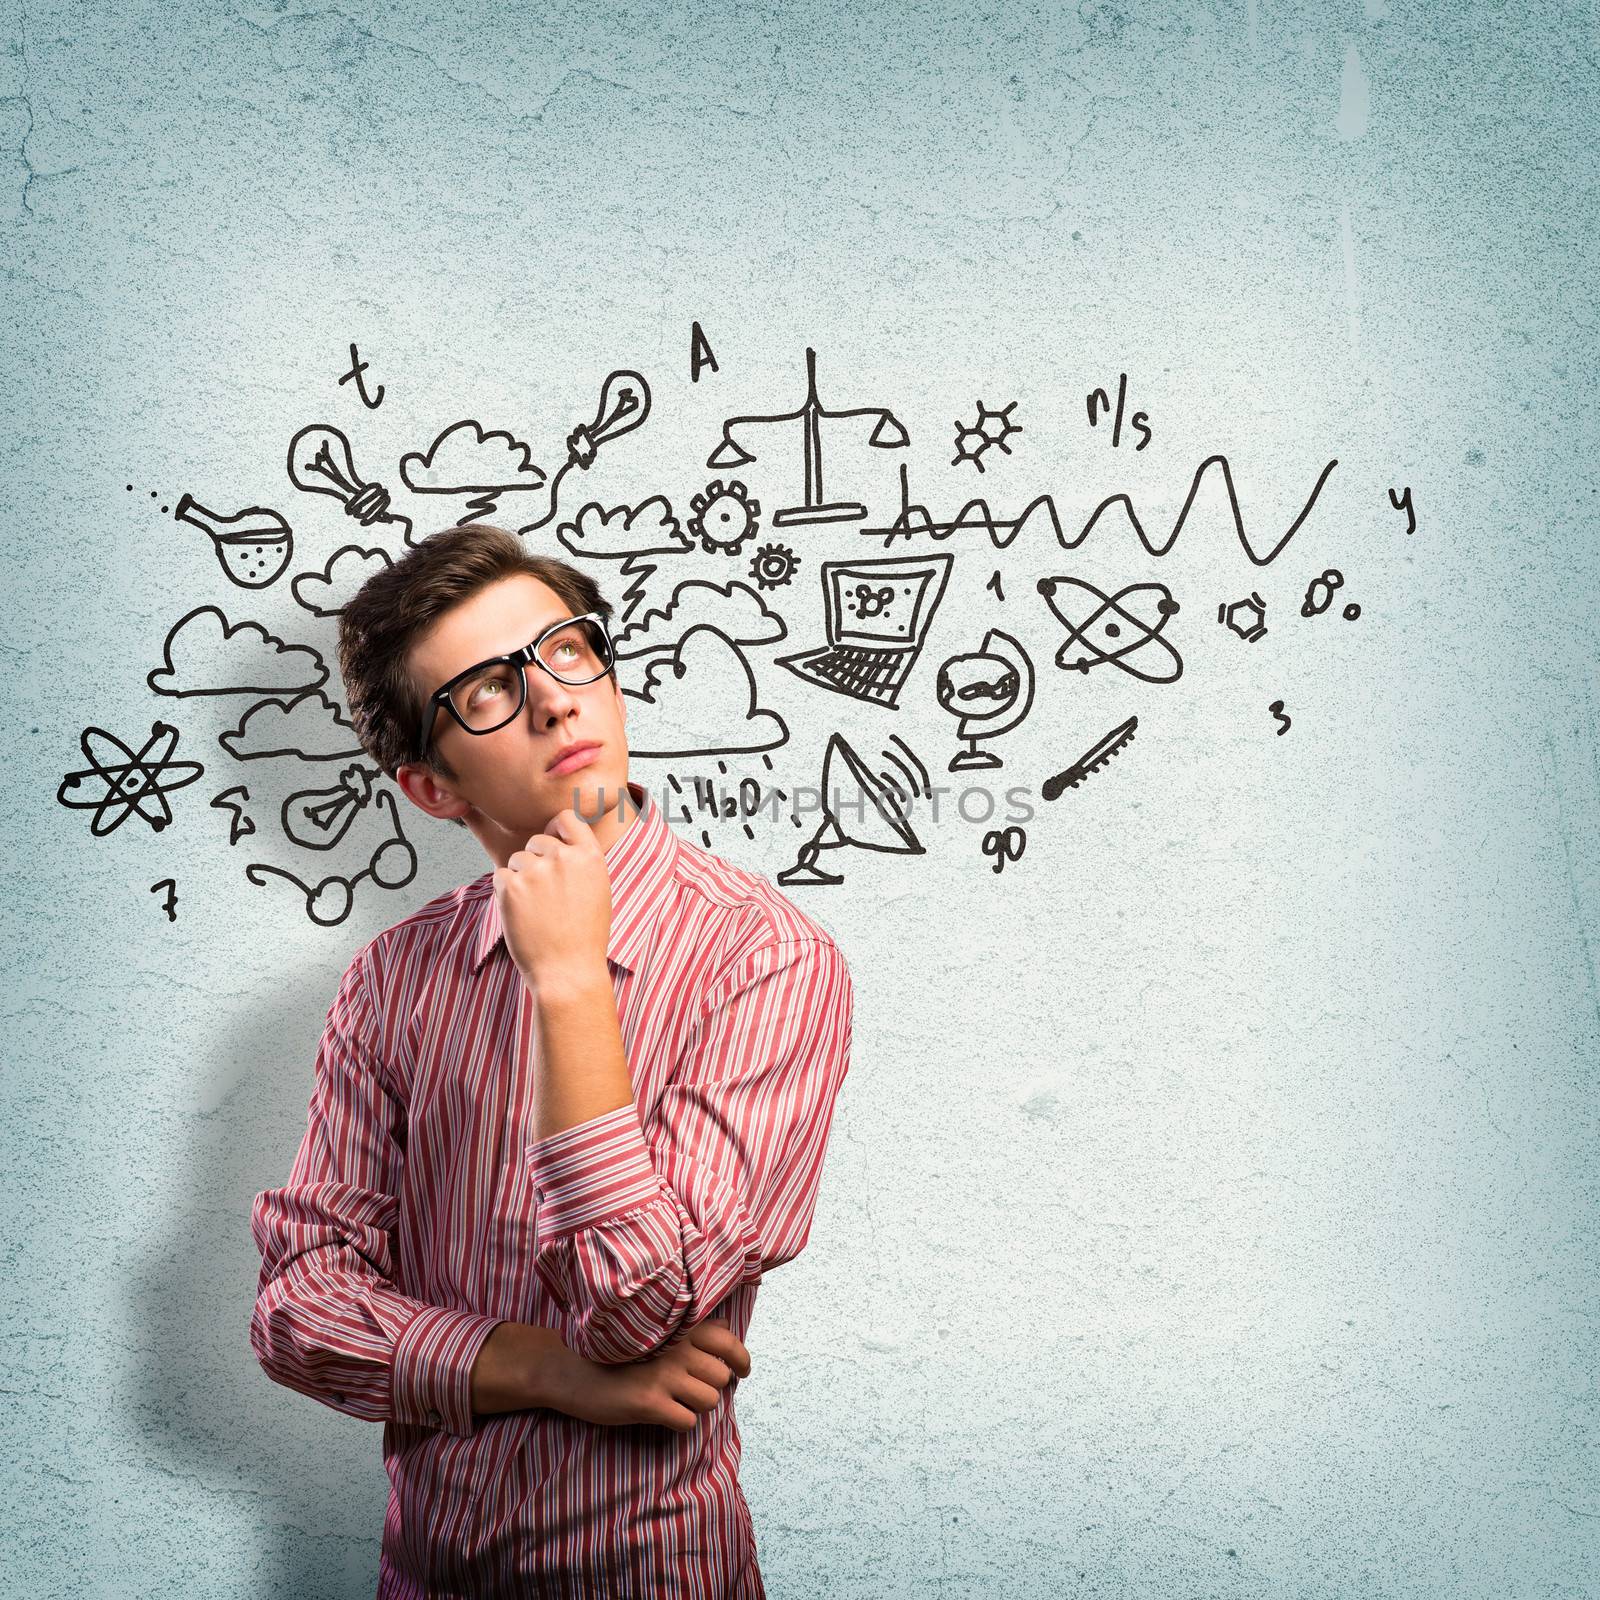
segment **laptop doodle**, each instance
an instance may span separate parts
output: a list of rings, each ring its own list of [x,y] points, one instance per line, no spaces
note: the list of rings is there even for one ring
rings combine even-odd
[[[826,611],[827,645],[778,659],[774,663],[825,689],[894,709],[900,691],[919,656],[948,579],[953,556],[945,553],[918,557],[826,562],[821,565]]]

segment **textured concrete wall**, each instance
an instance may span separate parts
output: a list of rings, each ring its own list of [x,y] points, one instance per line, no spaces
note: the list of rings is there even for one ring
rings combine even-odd
[[[898,714],[808,688],[754,649],[760,691],[792,732],[763,781],[815,784],[826,736],[841,729],[874,765],[897,732],[945,785],[955,729],[931,692],[936,662],[1010,626],[1038,665],[1038,699],[994,778],[1036,790],[1024,857],[993,873],[981,820],[920,816],[921,856],[835,851],[843,885],[796,892],[848,948],[858,978],[855,1046],[809,1250],[763,1285],[740,1412],[761,1561],[773,1596],[1593,1595],[1600,1586],[1594,1210],[1600,782],[1596,759],[1596,22],[1568,6],[1219,4],[944,7],[449,8],[33,4],[7,18],[0,79],[4,267],[8,902],[3,1145],[4,1588],[9,1595],[370,1595],[385,1493],[378,1432],[268,1383],[249,1353],[251,1195],[284,1176],[303,1124],[313,1051],[338,974],[361,941],[486,865],[469,836],[407,811],[418,873],[398,891],[362,883],[347,921],[318,928],[283,879],[247,883],[246,860],[352,874],[384,835],[369,807],[325,864],[271,836],[285,794],[335,777],[339,763],[235,759],[220,742],[245,702],[150,692],[172,623],[206,602],[326,652],[334,633],[276,585],[249,595],[223,577],[205,535],[161,513],[187,491],[212,507],[273,506],[293,522],[296,573],[324,564],[355,525],[285,480],[286,442],[306,422],[333,420],[422,524],[456,514],[399,490],[395,464],[460,416],[515,430],[548,465],[611,366],[649,375],[655,410],[578,488],[612,505],[660,492],[686,517],[725,416],[796,405],[808,343],[833,406],[891,405],[912,439],[905,451],[832,451],[830,485],[893,517],[898,460],[939,515],[981,491],[1001,513],[1051,490],[1070,529],[1121,489],[1164,535],[1206,456],[1227,455],[1253,537],[1281,534],[1333,458],[1315,513],[1271,566],[1246,559],[1213,470],[1172,553],[1154,560],[1114,515],[1072,556],[1037,530],[996,553],[980,530],[951,537],[957,575]],[[1103,586],[1167,584],[1182,681],[1062,672],[1037,576],[1072,572]],[[159,834],[134,814],[104,835],[55,799],[92,725],[139,749],[159,718],[203,768]],[[791,650],[821,641],[819,561],[885,551],[839,526],[792,530]],[[952,467],[954,425],[976,402],[1017,403],[1011,453]],[[1146,450],[1087,427],[1084,394],[1122,374],[1153,430]],[[1085,786],[1042,804],[1037,785],[1129,714],[1137,738]],[[805,835],[787,824],[711,830],[714,849],[775,873]],[[768,512],[798,492],[794,455],[777,451],[742,473]],[[1305,585],[1333,565],[1362,615],[1300,616]],[[261,833],[233,847],[215,793],[246,784]],[[1269,632],[1246,645],[1214,613],[1257,590]],[[353,340],[385,397],[373,412],[343,383]],[[720,369],[688,382],[691,320],[707,329]],[[642,778],[715,772],[715,762],[640,764]],[[1388,503],[1410,485],[1417,529]]]

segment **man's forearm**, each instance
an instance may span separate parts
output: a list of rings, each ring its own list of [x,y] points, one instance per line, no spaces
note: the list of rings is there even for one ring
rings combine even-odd
[[[497,1324],[479,1349],[471,1373],[471,1409],[476,1413],[493,1413],[543,1406],[555,1406],[569,1376],[568,1367],[573,1355],[555,1329],[507,1321]]]
[[[633,1102],[634,1090],[620,1031],[613,982],[603,959],[597,970],[588,970],[533,985],[539,1042],[538,1063],[535,1079],[534,1137],[540,1140]]]

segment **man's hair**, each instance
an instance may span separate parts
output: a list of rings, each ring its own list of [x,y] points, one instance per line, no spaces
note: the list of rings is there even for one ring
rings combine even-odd
[[[416,682],[409,661],[411,649],[446,613],[492,583],[520,574],[532,575],[556,593],[574,616],[598,611],[608,624],[613,610],[590,575],[559,559],[528,552],[517,535],[492,525],[471,522],[435,533],[365,581],[339,615],[338,659],[347,703],[360,745],[391,779],[401,764],[411,762],[419,734],[421,701],[438,685]],[[457,777],[447,760],[430,744],[422,762],[445,780]],[[615,682],[615,664],[606,673]]]

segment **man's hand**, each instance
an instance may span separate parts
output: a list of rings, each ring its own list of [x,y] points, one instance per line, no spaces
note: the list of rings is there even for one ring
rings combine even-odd
[[[651,1357],[618,1366],[592,1362],[570,1351],[554,1330],[506,1321],[496,1326],[482,1347],[471,1375],[473,1411],[490,1412],[545,1406],[599,1425],[656,1424],[684,1433],[693,1430],[700,1413],[713,1409],[733,1376],[747,1377],[752,1369],[748,1350],[722,1319],[707,1318]]]
[[[494,869],[494,890],[509,951],[529,988],[556,987],[569,981],[589,982],[597,975],[605,978],[612,909],[609,879],[604,854],[589,824],[569,807],[555,816],[501,867]]]
[[[748,1351],[722,1319],[708,1319],[689,1328],[685,1335],[644,1360],[618,1365],[597,1364],[570,1352],[556,1363],[550,1404],[569,1415],[604,1426],[649,1422],[687,1433],[695,1427],[699,1414],[713,1409],[733,1376],[747,1377],[752,1367]]]

